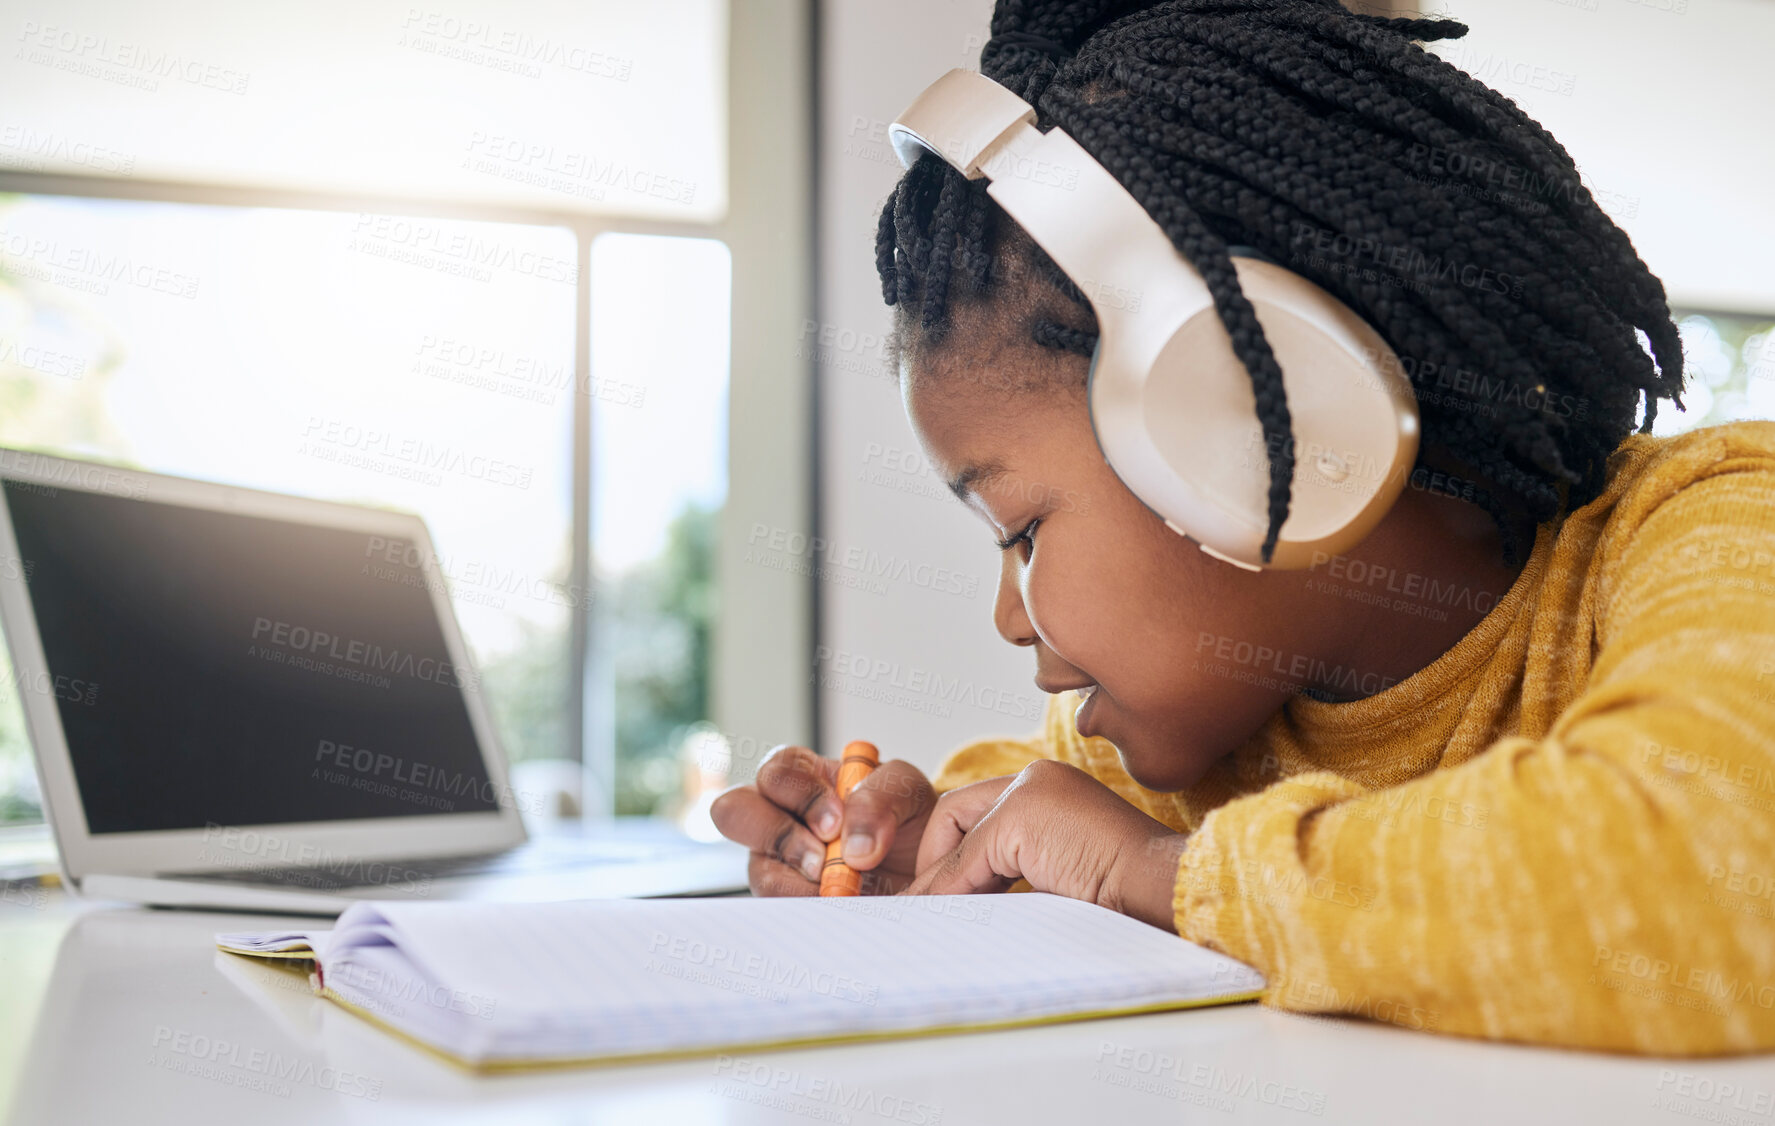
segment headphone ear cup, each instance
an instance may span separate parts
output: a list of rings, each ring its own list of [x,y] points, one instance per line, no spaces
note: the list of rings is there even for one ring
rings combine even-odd
[[[1283,374],[1295,457],[1289,512],[1268,567],[1300,569],[1353,546],[1377,524],[1397,497],[1416,460],[1419,422],[1415,398],[1393,352],[1376,332],[1337,299],[1298,275],[1267,262],[1235,258],[1235,270]],[[1124,409],[1137,398],[1141,417],[1139,427],[1097,426],[1106,459],[1142,501],[1212,554],[1261,567],[1261,546],[1269,521],[1270,456],[1284,447],[1265,442],[1251,379],[1211,305],[1186,318],[1160,350],[1137,396],[1123,396]]]

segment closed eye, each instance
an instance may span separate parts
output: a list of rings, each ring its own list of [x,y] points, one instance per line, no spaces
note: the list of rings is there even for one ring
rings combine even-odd
[[[1027,544],[1033,551],[1033,533],[1041,521],[1039,517],[1032,520],[1013,536],[1003,540],[995,540],[996,544],[1000,551],[1006,551],[1020,544]]]

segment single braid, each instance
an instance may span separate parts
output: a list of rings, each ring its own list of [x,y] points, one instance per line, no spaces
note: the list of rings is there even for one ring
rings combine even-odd
[[[1540,524],[1595,498],[1604,486],[1607,461],[1643,409],[1640,432],[1649,432],[1661,397],[1682,408],[1682,346],[1661,284],[1583,184],[1568,151],[1515,104],[1414,42],[1461,37],[1467,28],[1451,19],[1359,15],[1330,0],[999,0],[980,69],[1036,106],[1040,128],[1063,127],[1133,195],[1205,281],[1236,353],[1249,374],[1270,463],[1266,562],[1288,513],[1294,462],[1291,416],[1279,367],[1233,269],[1227,246],[1244,243],[1321,286],[1366,318],[1394,349],[1419,398],[1425,449],[1441,448],[1489,482],[1466,493],[1499,524],[1506,561],[1523,552],[1512,526],[1523,515]],[[1022,286],[1007,308],[1037,345],[1087,357],[1096,349],[1096,321],[1086,297],[974,182],[927,154],[902,177],[879,220],[876,259],[886,300],[897,309],[900,347],[940,347],[957,301],[994,302]],[[1502,190],[1477,171],[1506,169]]]
[[[1040,320],[1035,326],[1033,339],[1044,346],[1054,348],[1088,357],[1092,356],[1095,350],[1097,339],[1096,335],[1047,320]]]

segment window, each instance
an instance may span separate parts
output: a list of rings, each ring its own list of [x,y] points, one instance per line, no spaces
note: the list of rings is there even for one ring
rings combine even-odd
[[[814,605],[810,582],[743,563],[747,526],[803,527],[811,518],[811,364],[792,345],[811,308],[811,33],[808,8],[692,0],[562,7],[525,0],[467,0],[446,10],[323,1],[282,10],[173,3],[147,13],[109,0],[70,0],[51,8],[0,1],[18,56],[0,80],[0,442],[247,485],[416,510],[428,520],[511,758],[585,758],[588,812],[673,812],[722,781],[699,754],[710,728],[805,742],[815,719],[805,665]],[[0,824],[39,818],[36,788],[12,678],[0,667]]]
[[[1744,419],[1775,419],[1775,315],[1766,316],[1673,310],[1683,343],[1685,371],[1684,412],[1662,403],[1653,424],[1653,433],[1662,436]]]
[[[675,813],[708,785],[683,763],[710,714],[728,474],[731,260],[725,239],[779,233],[776,216],[728,216],[728,96],[775,121],[805,99],[799,68],[777,63],[730,83],[727,4],[714,0],[561,9],[525,3],[379,10],[329,0],[284,13],[174,5],[151,18],[104,0],[80,0],[47,14],[0,3],[24,53],[1,79],[0,193],[0,443],[262,488],[416,511],[430,524],[466,637],[485,675],[500,737],[511,759],[585,758],[590,812]],[[0,650],[0,825],[42,816],[15,686]],[[739,166],[793,214],[804,173],[793,161]],[[747,464],[752,495],[792,492],[806,455]],[[751,308],[799,324],[799,283]],[[768,16],[745,34],[780,37],[800,25]]]
[[[727,247],[714,240],[609,234],[594,241],[591,260],[592,364],[594,395],[608,406],[593,416],[593,536],[598,589],[604,594],[605,649],[611,656],[614,699],[608,712],[591,711],[614,748],[617,813],[680,815],[700,794],[702,783],[694,770],[701,724],[710,714],[711,638],[718,594],[714,577],[715,522],[726,496],[730,258]]]
[[[568,584],[577,253],[572,233],[554,228],[352,214],[42,197],[11,197],[0,208],[0,430],[0,444],[105,460],[155,471],[418,512],[431,526],[467,639],[487,678],[502,739],[512,758],[565,757],[565,676],[537,674],[567,664],[568,618],[587,604]],[[36,816],[27,793],[30,765],[16,699],[0,701],[0,753],[9,817]]]
[[[419,512],[431,526],[465,634],[486,677],[501,739],[512,760],[571,757],[567,691],[572,617],[601,608],[615,687],[608,709],[618,813],[678,812],[697,793],[683,766],[689,729],[708,717],[714,521],[725,498],[730,258],[716,240],[606,233],[593,243],[591,270],[593,583],[574,582],[570,539],[577,251],[572,233],[557,228],[354,214],[44,197],[8,197],[0,215],[0,444],[92,457],[161,472]],[[0,817],[13,822],[41,816],[14,682],[0,695]]]

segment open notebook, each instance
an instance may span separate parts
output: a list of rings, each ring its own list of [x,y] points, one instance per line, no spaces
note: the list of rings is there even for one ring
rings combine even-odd
[[[1112,911],[1059,896],[1032,894],[915,897],[603,900],[521,904],[359,902],[345,911],[332,931],[219,934],[218,945],[228,952],[268,958],[311,959],[324,996],[468,1068],[493,1069],[558,1065],[1004,1026],[1253,1000],[1265,984],[1253,968]]]

